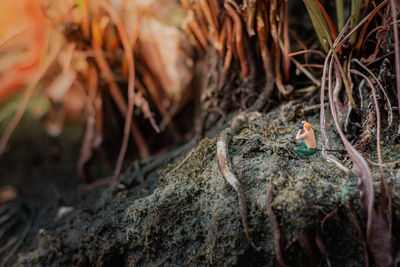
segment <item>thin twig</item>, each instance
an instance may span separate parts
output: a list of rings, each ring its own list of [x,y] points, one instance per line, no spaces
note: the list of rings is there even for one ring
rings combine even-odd
[[[319,87],[321,85],[320,81],[317,80],[311,72],[306,69],[303,65],[293,58],[290,58],[291,62],[292,60],[293,62],[314,84]]]
[[[323,69],[323,65],[321,64],[301,64],[302,67],[309,68],[316,68]]]
[[[290,53],[289,52],[289,57],[292,57],[298,55],[312,53],[318,55],[323,58],[327,57],[325,56],[327,55],[322,52],[318,50],[314,50],[306,49],[304,50],[298,51]]]

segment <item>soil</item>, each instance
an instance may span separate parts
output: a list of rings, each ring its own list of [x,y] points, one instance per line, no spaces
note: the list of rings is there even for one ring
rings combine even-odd
[[[184,147],[146,161],[133,163],[121,177],[117,186],[104,185],[88,191],[82,188],[73,194],[61,194],[58,201],[42,203],[25,201],[14,203],[16,214],[25,214],[13,234],[7,236],[7,242],[13,238],[25,238],[23,243],[5,252],[9,259],[6,263],[18,266],[181,266],[205,265],[226,266],[278,266],[275,253],[274,232],[266,207],[266,192],[269,185],[273,185],[273,197],[272,206],[280,225],[283,259],[287,264],[295,266],[357,266],[364,265],[363,246],[349,210],[347,199],[353,204],[362,229],[365,229],[365,215],[359,208],[356,176],[351,172],[345,172],[323,159],[320,152],[312,156],[310,163],[299,162],[292,150],[297,144],[294,140],[297,129],[297,123],[307,117],[318,137],[320,133],[318,109],[303,113],[300,106],[289,103],[264,114],[255,112],[240,114],[246,117],[248,123],[234,136],[229,144],[229,156],[246,200],[250,235],[259,249],[253,248],[246,236],[241,220],[237,193],[227,182],[219,169],[216,147],[219,134],[204,139],[189,152],[194,142]],[[399,230],[396,226],[400,218],[400,174],[396,161],[400,160],[396,143],[389,139],[394,138],[392,127],[381,135],[388,136],[382,147],[385,163],[392,162],[384,171],[391,189],[394,220],[393,236],[398,236]],[[326,127],[331,149],[343,149],[332,122],[328,117]],[[345,153],[330,153],[351,170],[352,164]],[[374,189],[379,190],[379,170],[373,166]],[[376,155],[371,153],[366,156],[376,163]],[[376,195],[379,204],[379,191]]]

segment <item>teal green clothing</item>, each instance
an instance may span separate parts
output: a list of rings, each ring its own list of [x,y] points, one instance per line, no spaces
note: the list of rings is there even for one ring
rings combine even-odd
[[[301,140],[302,146],[294,148],[294,152],[299,156],[299,158],[303,159],[307,159],[312,155],[316,153],[317,149],[312,149],[307,147],[304,140]]]

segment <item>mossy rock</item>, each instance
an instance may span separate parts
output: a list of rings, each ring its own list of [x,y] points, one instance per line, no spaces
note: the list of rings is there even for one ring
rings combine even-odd
[[[219,169],[216,148],[218,136],[203,140],[181,161],[152,176],[158,183],[150,183],[147,193],[138,186],[116,194],[106,190],[95,210],[80,208],[52,229],[39,234],[39,243],[36,250],[20,256],[19,264],[60,265],[76,265],[78,261],[93,265],[103,265],[122,264],[130,266],[201,266],[205,265],[220,266],[278,266],[275,255],[273,231],[266,208],[266,190],[273,183],[273,198],[272,207],[278,219],[282,235],[281,245],[285,261],[292,266],[309,266],[313,264],[340,266],[358,266],[364,264],[363,247],[346,204],[347,198],[354,204],[359,220],[363,228],[365,217],[358,206],[357,178],[354,174],[345,172],[323,159],[319,152],[312,156],[310,163],[303,163],[297,160],[292,150],[295,145],[296,123],[292,117],[286,121],[288,110],[277,109],[267,114],[245,113],[248,123],[229,143],[229,153],[234,171],[242,187],[248,207],[249,233],[260,250],[253,249],[245,234],[241,221],[237,193],[227,182]],[[332,149],[342,149],[341,143],[334,131],[334,126],[327,122],[327,131]],[[400,186],[397,170],[388,170],[389,184],[393,189]],[[319,118],[315,116],[308,119],[319,137]],[[399,194],[393,194],[394,216],[398,217]],[[351,161],[345,161],[341,154],[334,155],[351,169]],[[373,171],[374,177],[378,181],[377,171]],[[333,216],[327,214],[337,209]],[[321,247],[322,241],[326,254]]]

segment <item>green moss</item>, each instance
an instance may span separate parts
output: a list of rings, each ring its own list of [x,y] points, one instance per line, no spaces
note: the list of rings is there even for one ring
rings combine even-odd
[[[347,208],[343,205],[348,197],[353,202],[360,216],[356,187],[357,179],[355,175],[347,174],[323,159],[319,152],[313,156],[310,163],[299,163],[291,149],[297,144],[294,140],[297,129],[294,113],[287,106],[284,111],[276,110],[268,114],[251,113],[245,114],[250,124],[233,137],[228,149],[233,168],[241,184],[248,206],[249,233],[262,250],[257,252],[250,246],[241,223],[237,194],[226,181],[219,169],[216,150],[217,137],[203,140],[184,160],[159,172],[158,186],[144,197],[136,187],[124,194],[110,195],[93,216],[79,210],[71,217],[75,220],[65,224],[63,232],[58,228],[51,234],[41,238],[46,240],[46,247],[40,247],[24,262],[31,262],[35,259],[44,262],[51,262],[57,249],[59,254],[56,261],[61,264],[76,263],[83,251],[90,262],[96,264],[100,258],[105,265],[122,257],[127,265],[134,266],[208,265],[229,266],[248,264],[255,266],[275,266],[273,232],[266,209],[266,191],[270,183],[274,185],[272,206],[277,216],[281,229],[283,246],[296,239],[304,232],[308,232],[311,239],[319,233],[330,255],[332,266],[349,266],[363,264],[363,250]],[[298,245],[293,245],[283,252],[287,263],[298,266],[309,266],[309,262]],[[334,131],[333,125],[327,122],[330,148],[341,149],[341,143]],[[400,174],[393,170],[389,176],[390,186],[399,192]],[[394,214],[399,218],[400,195],[393,193]],[[319,117],[315,116],[307,119],[319,137]],[[326,215],[339,206],[338,215],[325,221],[323,228],[320,223]],[[71,228],[78,229],[73,235],[67,233]],[[373,173],[375,180],[379,176],[375,167]],[[340,154],[335,154],[337,159],[344,161]],[[49,242],[55,250],[47,249]],[[346,166],[352,168],[351,163],[347,161]],[[39,250],[40,256],[33,257]]]

